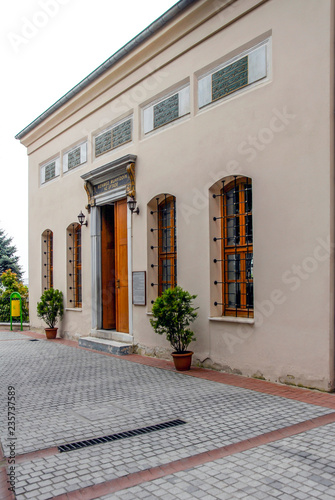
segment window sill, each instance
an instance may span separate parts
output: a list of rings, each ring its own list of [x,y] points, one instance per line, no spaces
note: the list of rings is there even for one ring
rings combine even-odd
[[[254,324],[256,319],[252,318],[237,317],[231,316],[223,316],[221,317],[211,317],[207,318],[211,321],[221,322],[225,322],[240,323],[249,324]]]
[[[82,308],[65,308],[66,311],[81,312],[82,312]]]

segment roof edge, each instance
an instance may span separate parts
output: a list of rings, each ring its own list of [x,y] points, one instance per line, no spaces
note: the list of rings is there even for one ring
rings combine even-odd
[[[166,24],[176,17],[190,5],[197,2],[199,0],[181,0],[173,6],[141,32],[122,47],[103,63],[99,66],[86,77],[52,105],[15,136],[15,139],[20,140],[52,114],[78,94],[100,76],[108,70],[115,64],[127,55],[133,50],[156,33]]]

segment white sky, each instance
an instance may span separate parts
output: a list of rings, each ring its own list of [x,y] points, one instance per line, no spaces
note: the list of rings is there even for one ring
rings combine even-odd
[[[0,101],[1,118],[0,125],[0,227],[13,239],[27,280],[28,262],[28,194],[27,181],[28,161],[25,147],[13,137],[103,62],[172,6],[178,2],[176,0],[15,0],[5,4],[0,21],[1,45],[1,68],[2,66]],[[38,239],[36,246],[37,251],[40,243]]]

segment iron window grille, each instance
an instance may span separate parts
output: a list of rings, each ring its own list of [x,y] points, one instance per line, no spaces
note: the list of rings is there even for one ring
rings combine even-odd
[[[214,259],[214,263],[219,264],[221,261],[221,279],[215,280],[213,284],[222,286],[222,303],[214,302],[215,306],[222,306],[223,315],[239,317],[254,317],[253,268],[253,239],[252,216],[252,182],[250,178],[242,177],[235,177],[234,181],[230,182],[225,186],[224,180],[220,195],[212,195],[221,197],[221,217],[214,217],[215,222],[221,220],[221,236],[214,237],[214,241],[221,241],[221,259]]]
[[[156,198],[156,211],[151,211],[151,214],[156,214],[157,228],[150,228],[151,232],[156,232],[157,236],[156,241],[156,245],[151,246],[152,250],[157,249],[157,262],[150,265],[153,268],[157,268],[157,283],[151,283],[151,286],[158,286],[158,296],[167,289],[177,286],[177,258],[176,235],[176,216],[175,197],[164,194],[164,199],[160,201],[160,198]]]
[[[43,291],[53,288],[53,232],[50,230],[46,230],[43,234],[43,260],[42,258],[43,264],[43,271],[42,269],[43,277]]]
[[[70,305],[75,308],[82,308],[82,270],[81,247],[81,226],[78,224],[71,224],[71,230],[68,232],[69,244],[68,248],[69,252],[68,270],[69,268],[68,279],[69,297],[68,301]]]

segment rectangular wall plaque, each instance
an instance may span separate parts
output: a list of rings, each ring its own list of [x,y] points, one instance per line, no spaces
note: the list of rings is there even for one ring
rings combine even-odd
[[[143,271],[132,272],[132,279],[133,301],[132,301],[134,305],[146,305],[146,273],[147,272]]]
[[[79,147],[73,150],[68,153],[68,168],[69,170],[77,166],[81,163],[81,148]]]
[[[218,71],[212,75],[212,100],[214,101],[223,97],[239,89],[248,85],[248,55],[229,65]]]
[[[123,186],[126,185],[130,184],[130,180],[128,174],[126,173],[98,184],[94,186],[93,187],[93,194],[96,195],[104,193]]]
[[[179,117],[179,94],[177,93],[154,106],[154,128],[156,128],[170,122]]]

